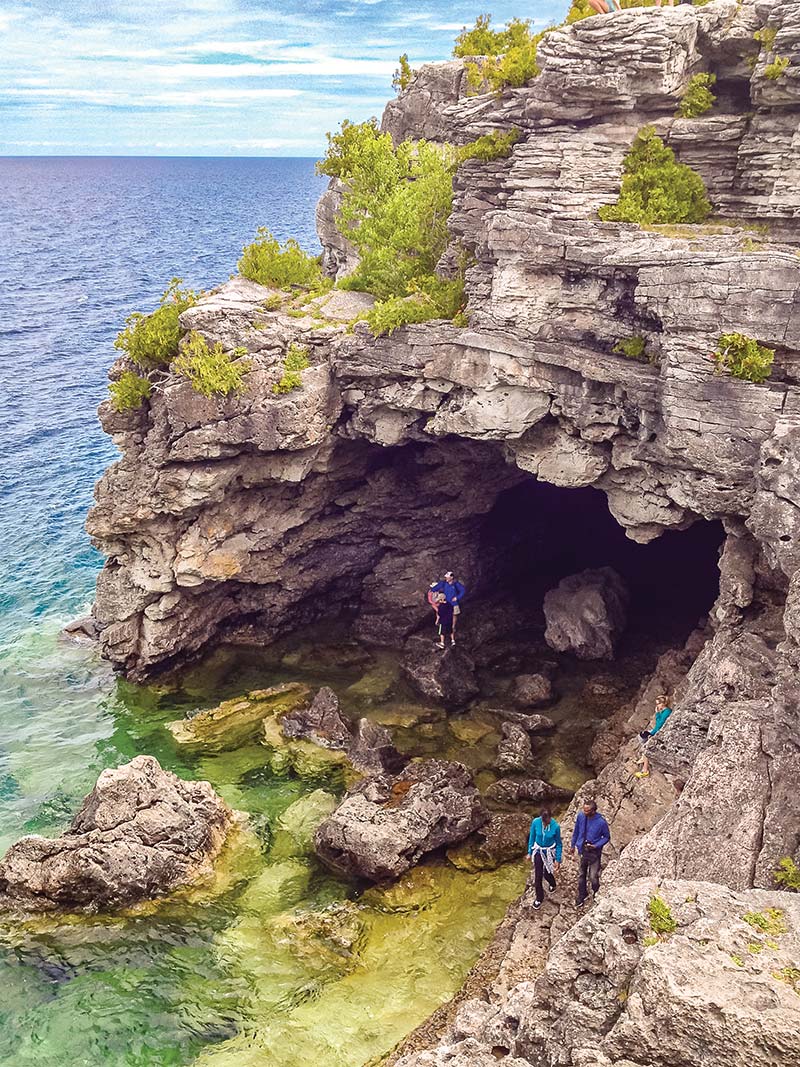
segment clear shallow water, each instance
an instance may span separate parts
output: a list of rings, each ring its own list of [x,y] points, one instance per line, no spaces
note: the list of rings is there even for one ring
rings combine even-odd
[[[95,421],[116,332],[128,311],[152,307],[172,275],[200,289],[225,279],[259,223],[315,249],[312,209],[323,186],[308,160],[0,159],[0,814],[0,851],[24,832],[58,833],[102,770],[147,751],[184,777],[207,777],[232,804],[251,813],[261,841],[233,856],[225,889],[212,897],[178,900],[154,914],[25,930],[0,928],[0,1067],[162,1067],[196,1062],[211,1067],[299,1067],[312,1061],[331,1067],[354,1067],[391,1046],[454,990],[521,884],[518,867],[478,877],[441,866],[422,867],[405,887],[352,902],[353,888],[326,875],[313,860],[302,826],[303,805],[318,804],[320,783],[264,773],[264,753],[256,745],[214,756],[188,757],[177,751],[164,724],[191,709],[262,683],[303,675],[301,658],[270,668],[219,659],[187,679],[179,692],[119,684],[93,651],[58,641],[60,626],[88,607],[99,559],[82,530],[94,483],[115,452]],[[364,673],[360,668],[342,676],[316,676],[346,688]],[[353,711],[365,700],[355,691]]]

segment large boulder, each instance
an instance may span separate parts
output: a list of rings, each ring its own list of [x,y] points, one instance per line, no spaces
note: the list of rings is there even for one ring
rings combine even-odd
[[[500,778],[487,788],[485,794],[487,799],[503,805],[534,804],[555,801],[566,801],[572,798],[574,792],[540,779],[532,778],[515,779],[511,778]]]
[[[523,674],[516,677],[511,688],[511,697],[518,706],[525,708],[533,708],[542,706],[551,702],[554,698],[554,694],[552,682],[546,675],[539,673],[533,674]]]
[[[0,906],[31,911],[67,910],[97,911],[121,907],[162,896],[209,873],[231,827],[234,815],[206,781],[184,781],[162,768],[154,757],[138,756],[122,767],[103,771],[68,829],[56,840],[30,835],[13,844],[0,863]]]
[[[385,772],[396,773],[406,764],[407,758],[400,754],[393,744],[391,734],[387,728],[368,719],[360,719],[348,750],[348,758],[355,769],[365,775],[378,774]]]
[[[459,647],[451,648],[441,652],[434,643],[421,638],[414,638],[407,643],[405,655],[401,665],[402,673],[413,689],[421,696],[449,708],[459,708],[464,706],[477,695],[479,690],[475,675],[475,664],[471,657]]]
[[[378,881],[396,878],[432,850],[461,841],[485,822],[487,815],[469,772],[461,763],[434,760],[412,763],[399,775],[380,774],[366,779],[352,787],[333,814],[321,824],[315,835],[315,850],[324,863],[339,873]]]
[[[318,692],[308,707],[299,707],[284,714],[281,720],[281,728],[286,738],[309,740],[325,748],[338,749],[348,749],[352,740],[352,727],[341,713],[338,697],[330,687],[324,686]]]
[[[493,813],[484,825],[477,830],[468,840],[447,850],[447,858],[457,868],[471,872],[495,869],[503,864],[515,861],[526,853],[530,824],[530,816],[521,812],[512,813]]]
[[[581,660],[613,659],[617,642],[625,627],[627,619],[628,593],[622,578],[610,566],[597,569],[588,569],[562,579],[557,586],[546,593],[544,600],[544,612],[546,620],[545,640],[550,647],[559,652],[571,652]]]

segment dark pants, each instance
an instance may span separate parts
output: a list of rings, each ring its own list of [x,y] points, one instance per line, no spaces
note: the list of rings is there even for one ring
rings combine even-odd
[[[578,884],[578,892],[577,903],[582,903],[587,898],[587,879],[590,883],[593,893],[597,893],[600,883],[601,855],[595,850],[585,848],[580,860],[580,868]]]
[[[554,876],[545,869],[541,854],[535,853],[533,860],[534,874],[535,896],[536,901],[542,903],[544,896],[542,880],[544,878],[548,883],[552,890],[556,888],[556,882]]]

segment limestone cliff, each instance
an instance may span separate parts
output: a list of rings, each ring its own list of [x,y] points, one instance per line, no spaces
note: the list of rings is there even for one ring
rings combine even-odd
[[[507,159],[462,164],[457,175],[451,239],[474,257],[467,275],[469,327],[424,323],[375,340],[364,325],[345,331],[353,296],[336,293],[314,318],[264,310],[268,290],[236,278],[183,314],[182,324],[229,348],[244,345],[254,362],[244,393],[218,402],[196,395],[186,383],[170,377],[141,413],[100,415],[123,454],[99,484],[88,529],[108,559],[98,582],[95,616],[104,654],[135,678],[227,639],[265,641],[316,618],[358,608],[360,633],[379,644],[401,641],[418,623],[420,578],[446,558],[480,582],[493,564],[476,549],[475,532],[501,491],[532,476],[560,487],[598,487],[629,537],[644,542],[702,519],[721,520],[727,535],[720,563],[720,593],[700,656],[684,658],[676,675],[675,713],[659,738],[656,775],[634,793],[630,772],[634,750],[625,744],[591,787],[610,817],[621,857],[609,879],[621,887],[643,877],[715,881],[739,891],[770,887],[777,859],[800,853],[800,804],[794,790],[800,768],[800,304],[800,4],[786,0],[716,0],[704,6],[633,10],[550,33],[539,46],[540,74],[531,85],[496,96],[467,97],[461,60],[425,66],[383,115],[391,135],[465,143],[488,131],[518,127],[522,136]],[[618,195],[624,156],[639,128],[648,123],[703,177],[718,216],[713,226],[651,229],[598,221],[597,210]],[[574,918],[563,911],[531,921],[514,914],[498,981],[482,984],[483,1002],[503,1005],[537,970]],[[678,1053],[642,1060],[628,1041],[606,1042],[598,1059],[574,1041],[555,1059],[543,1016],[519,1048],[525,1063],[675,1064]],[[710,357],[721,334],[739,330],[776,350],[775,371],[759,386],[719,373]],[[334,182],[317,211],[325,263],[332,274],[350,269],[354,252],[334,229],[341,189]],[[718,105],[698,119],[675,118],[676,106],[693,73],[716,73]],[[274,396],[286,345],[298,337],[311,348],[302,390]],[[753,35],[766,25],[775,30],[774,51],[791,62],[781,78],[765,76],[768,55]],[[494,1062],[492,1027],[471,1031],[471,1063]],[[617,340],[643,336],[653,362],[638,362],[613,352]],[[646,725],[645,701],[617,723],[619,739]],[[609,962],[578,957],[574,988]],[[688,783],[677,800],[662,771]],[[788,1063],[780,1049],[758,1063]],[[652,964],[647,956],[630,964],[643,975]],[[451,1062],[445,1051],[414,1063]]]

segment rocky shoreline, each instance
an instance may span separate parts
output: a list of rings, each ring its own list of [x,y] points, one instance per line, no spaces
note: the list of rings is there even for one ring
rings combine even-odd
[[[568,831],[583,796],[594,796],[611,824],[615,852],[595,907],[583,918],[572,906],[572,867],[556,897],[534,916],[527,894],[513,907],[457,1009],[411,1038],[394,1061],[406,1067],[443,1064],[650,1066],[720,1063],[789,1067],[800,1055],[800,916],[796,897],[775,888],[780,861],[800,861],[800,377],[800,210],[798,206],[800,93],[800,5],[788,0],[714,0],[706,5],[589,18],[542,40],[536,82],[501,95],[467,96],[462,60],[425,66],[386,110],[382,125],[395,137],[463,144],[490,131],[521,131],[508,159],[464,162],[457,172],[449,257],[466,248],[469,326],[424,322],[375,339],[363,323],[348,331],[352,294],[338,293],[305,315],[266,309],[271,291],[237,276],[183,313],[180,324],[229,349],[244,346],[253,364],[244,391],[221,400],[202,397],[174,376],[138,411],[120,414],[104,404],[100,418],[123,454],[100,482],[88,529],[106,557],[93,614],[103,654],[130,677],[141,680],[226,642],[261,646],[319,618],[342,616],[371,647],[395,647],[428,698],[464,708],[477,695],[468,688],[450,700],[464,665],[446,680],[416,659],[416,632],[426,619],[419,581],[445,564],[472,577],[477,596],[500,586],[513,547],[492,523],[504,494],[520,492],[535,478],[568,493],[602,491],[613,519],[641,545],[705,522],[720,525],[719,596],[685,647],[665,654],[635,701],[610,718],[593,744],[596,779],[582,787],[563,821]],[[718,217],[710,226],[649,228],[598,221],[597,210],[618,195],[624,153],[647,123],[703,178]],[[776,350],[771,379],[757,385],[718,372],[709,356],[726,331],[741,331]],[[352,266],[352,252],[334,226],[342,189],[334,179],[317,212],[326,266],[339,274]],[[717,75],[719,106],[699,119],[676,118],[676,103],[697,70]],[[652,776],[636,781],[637,733],[649,724],[655,693],[669,691],[674,714],[651,745]],[[311,354],[300,390],[274,395],[286,346],[298,340]],[[343,802],[383,811],[397,779],[381,770]],[[595,649],[585,634],[561,633],[565,647],[608,655],[627,606],[618,594],[608,612],[618,620]],[[471,656],[510,641],[503,614],[487,613]],[[789,67],[780,79],[766,75],[768,53],[756,35],[767,26]],[[633,335],[645,339],[651,360],[628,359],[614,348]],[[330,709],[318,709],[317,736],[338,737]],[[343,853],[341,828],[323,843],[336,863]],[[521,739],[509,728],[507,758],[513,762]],[[468,801],[462,827],[479,828]]]

